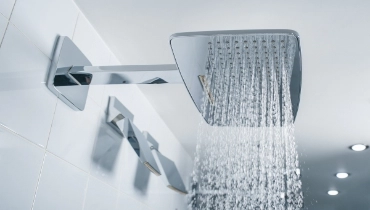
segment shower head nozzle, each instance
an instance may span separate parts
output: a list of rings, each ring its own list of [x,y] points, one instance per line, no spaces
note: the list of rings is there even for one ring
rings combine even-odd
[[[284,86],[283,74],[287,74],[288,81],[286,82],[290,92],[289,96],[291,104],[292,116],[294,121],[297,114],[300,98],[302,70],[301,59],[300,41],[298,33],[292,30],[280,29],[282,30],[252,30],[218,31],[195,32],[179,33],[175,34],[170,37],[170,45],[178,68],[185,85],[191,97],[199,111],[203,114],[205,121],[211,125],[222,126],[227,126],[232,124],[228,122],[224,123],[217,122],[212,119],[211,108],[222,97],[218,96],[214,86],[217,85],[214,80],[218,77],[217,72],[223,71],[229,80],[222,80],[225,84],[238,83],[239,87],[251,88],[257,81],[248,79],[252,77],[261,81],[265,79],[269,81],[273,80],[280,86]],[[234,99],[227,96],[225,100],[227,104]],[[284,100],[280,92],[280,102]],[[203,95],[206,99],[203,103]],[[260,73],[260,77],[255,75]]]

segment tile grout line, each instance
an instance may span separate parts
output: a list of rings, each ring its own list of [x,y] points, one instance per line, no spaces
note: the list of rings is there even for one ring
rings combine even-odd
[[[73,32],[71,39],[73,40],[75,35],[76,30],[79,18],[80,18],[80,15],[81,11],[80,11],[77,16],[76,21],[76,22]]]
[[[47,150],[48,145],[50,138],[51,133],[53,126],[54,121],[57,107],[60,100],[59,99],[59,95],[58,95],[54,109],[53,117],[51,123],[49,130],[49,132],[47,140],[45,147],[45,150]]]
[[[42,51],[36,43],[34,43],[34,41],[27,36],[24,32],[13,23],[10,20],[9,23],[10,23],[24,36],[27,40],[28,41],[40,51],[45,57],[51,61],[52,61],[52,58],[51,58]]]
[[[64,159],[61,157],[55,154],[54,153],[47,150],[46,151],[46,152],[52,155],[66,163],[72,166],[85,173],[86,173],[88,176],[89,172],[79,167],[65,159]]]
[[[99,38],[108,49],[111,54],[113,54],[113,50],[112,52],[110,45],[109,47],[108,45],[104,39],[103,39],[101,35],[95,27],[90,21],[84,13],[77,5],[75,1],[74,2],[79,9],[82,14],[85,18],[89,24],[91,27],[92,25],[92,27],[98,36]],[[118,62],[122,63],[120,61]],[[119,64],[121,65],[123,64]]]
[[[116,197],[115,206],[115,210],[118,210],[118,203],[120,195],[120,191],[118,190],[117,189]]]
[[[39,176],[38,178],[31,209],[33,210],[34,208],[36,198],[39,186],[41,179],[43,169],[47,154],[48,153],[53,155],[59,159],[79,169],[83,172],[87,173],[88,177],[85,190],[85,194],[83,202],[83,210],[85,207],[86,198],[87,194],[87,190],[89,185],[90,180],[91,172],[90,170],[86,171],[73,164],[53,153],[47,150],[48,144],[50,139],[50,135],[52,130],[54,120],[56,112],[56,108],[58,104],[59,100],[58,96],[56,102],[52,120],[47,141],[45,147],[42,146],[35,143],[19,134],[8,127],[2,124],[0,124],[0,126],[4,127],[5,129],[27,141],[43,149],[44,151],[44,155],[41,166]],[[120,194],[119,185],[117,189],[105,183],[101,180],[99,178],[95,178],[99,181],[103,183],[108,187],[112,188],[113,189],[117,192],[117,195],[116,204],[118,204],[119,192]],[[4,35],[0,43],[0,48],[2,44],[5,36],[5,35],[10,24],[14,25],[10,20],[11,16],[10,14],[9,19],[7,19],[7,25],[5,29]],[[77,16],[75,27],[73,33],[72,38],[72,40],[75,35],[76,30],[79,17],[81,12],[79,12]],[[12,14],[16,4],[17,0],[14,3],[11,13]],[[35,44],[34,45],[45,55]],[[28,38],[26,35],[21,32],[24,36]],[[101,105],[96,104],[100,107],[101,109]],[[105,90],[105,85],[104,88]]]
[[[84,190],[84,197],[82,205],[82,210],[86,209],[85,208],[86,199],[87,195],[88,188],[90,180],[90,173],[88,173],[88,176],[86,186]]]
[[[5,125],[1,123],[0,122],[0,127],[4,128],[7,131],[19,137],[24,140],[25,140],[30,143],[42,149],[46,149],[43,146],[36,143],[28,139],[15,131]]]
[[[87,173],[87,177],[88,175],[86,186],[84,190],[84,197],[83,201],[82,210],[84,210],[86,206],[84,205],[86,205],[86,201],[88,188],[90,181],[91,175],[92,177],[91,172],[92,164],[90,161],[89,167]],[[95,143],[94,141],[93,150],[92,150],[94,153],[95,149],[96,141]],[[77,17],[76,25],[77,27],[77,23],[78,19]],[[73,35],[72,40],[74,36],[74,32]],[[79,18],[79,15],[78,16]]]
[[[7,25],[4,32],[3,36],[0,42],[0,49],[1,47],[6,34],[8,27],[10,23],[10,20],[14,10],[17,0],[15,0],[10,14],[9,17],[8,19],[7,17]]]
[[[35,191],[33,200],[32,204],[31,209],[32,210],[34,209],[34,205],[35,203],[38,190],[41,179],[43,169],[45,161],[47,155],[46,148],[44,151],[44,155],[40,171],[37,182]]]
[[[34,195],[34,197],[32,205],[31,210],[35,209],[34,208],[35,203],[38,190],[41,179],[43,169],[45,161],[47,154],[47,148],[50,137],[51,132],[53,123],[54,121],[56,110],[56,109],[58,102],[59,97],[58,95],[56,102],[54,110],[53,117],[51,123],[47,140],[44,150],[44,157],[42,163],[42,164],[39,175],[36,187]]]

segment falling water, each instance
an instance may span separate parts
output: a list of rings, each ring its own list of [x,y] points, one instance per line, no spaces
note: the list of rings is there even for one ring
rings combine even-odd
[[[268,210],[276,209],[281,210],[292,210],[301,209],[303,205],[303,199],[299,177],[298,161],[294,137],[294,130],[292,108],[289,89],[296,47],[296,38],[291,35],[267,34],[239,35],[217,36],[212,37],[208,44],[208,60],[204,77],[200,77],[203,81],[204,91],[202,111],[203,116],[209,123],[203,122],[199,125],[197,149],[193,174],[193,189],[189,208],[194,209],[227,209]]]

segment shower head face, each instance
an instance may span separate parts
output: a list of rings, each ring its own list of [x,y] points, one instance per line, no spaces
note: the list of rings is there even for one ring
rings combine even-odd
[[[259,72],[268,69],[276,72],[277,78],[281,73],[281,69],[286,70],[290,77],[289,85],[293,119],[296,117],[300,100],[301,82],[302,73],[301,64],[301,53],[298,33],[292,30],[239,30],[237,31],[218,31],[198,32],[178,33],[171,36],[170,41],[171,48],[177,65],[185,85],[194,103],[204,118],[207,123],[213,126],[227,126],[232,124],[213,122],[212,115],[208,111],[217,98],[210,89],[212,89],[209,79],[209,68],[218,68],[225,71],[236,72],[238,73],[252,68]],[[249,79],[240,77],[238,80],[243,81]],[[203,102],[203,98],[207,98],[207,103]],[[230,72],[230,77],[234,76]]]

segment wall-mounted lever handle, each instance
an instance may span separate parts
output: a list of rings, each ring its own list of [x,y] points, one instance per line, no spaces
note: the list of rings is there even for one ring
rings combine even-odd
[[[115,97],[111,96],[109,99],[107,122],[109,125],[121,135],[126,138],[137,155],[142,163],[155,175],[160,176],[161,174],[160,170],[154,158],[150,148],[148,142],[145,137],[139,129],[132,122],[134,117],[132,113]]]
[[[109,99],[107,122],[107,123],[121,135],[127,138],[128,137],[129,127],[129,123],[128,119],[132,120],[133,122],[134,116],[117,98],[113,96],[110,96]]]

